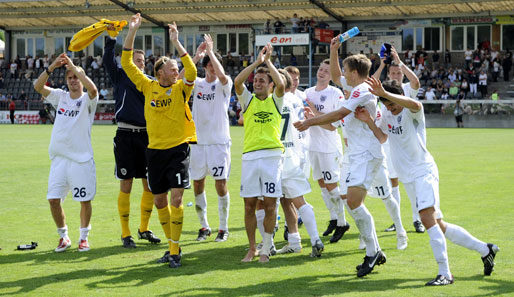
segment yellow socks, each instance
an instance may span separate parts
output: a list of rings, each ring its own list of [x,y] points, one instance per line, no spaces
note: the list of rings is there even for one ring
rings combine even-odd
[[[157,209],[160,223],[167,239],[169,244],[170,252],[171,250],[171,240],[170,242],[171,237],[170,218],[170,210],[169,205],[167,205],[161,209]]]
[[[152,193],[150,192],[143,191],[142,197],[141,200],[141,219],[140,226],[139,228],[140,232],[148,231],[149,229],[149,221],[151,216],[154,203],[154,198]]]
[[[179,254],[179,240],[182,232],[183,222],[183,207],[181,204],[181,206],[177,208],[173,206],[171,206],[171,233],[170,250],[170,254],[173,255]]]
[[[124,238],[131,235],[129,226],[130,204],[130,193],[125,193],[121,191],[119,192],[118,201],[118,210],[120,218],[121,225],[122,231],[122,238]]]

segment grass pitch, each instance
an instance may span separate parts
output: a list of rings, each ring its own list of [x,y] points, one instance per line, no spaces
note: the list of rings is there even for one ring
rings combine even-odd
[[[300,228],[304,249],[300,254],[274,256],[269,264],[241,263],[247,243],[243,220],[243,202],[239,195],[243,128],[232,127],[232,167],[229,185],[231,204],[229,224],[230,236],[228,242],[216,243],[213,235],[205,242],[195,242],[199,224],[193,207],[186,207],[181,245],[184,252],[182,268],[174,270],[155,262],[167,248],[167,244],[151,245],[136,239],[137,249],[128,250],[121,247],[117,200],[119,183],[115,178],[112,142],[115,132],[115,126],[94,126],[92,135],[97,174],[97,194],[93,203],[92,230],[90,234],[91,251],[84,253],[76,252],[79,233],[79,204],[68,197],[64,203],[72,246],[67,252],[58,254],[54,253],[58,238],[46,199],[47,181],[50,164],[47,151],[52,125],[1,125],[0,164],[0,295],[53,296],[253,296],[425,296],[514,296],[514,278],[512,218],[514,214],[514,129],[428,129],[428,147],[439,166],[441,207],[446,220],[459,225],[481,240],[496,243],[501,249],[496,259],[496,268],[491,277],[483,277],[483,267],[479,254],[448,242],[450,267],[456,284],[441,288],[427,288],[422,285],[437,275],[437,267],[428,242],[428,234],[414,234],[411,222],[410,203],[402,187],[402,217],[409,235],[409,247],[404,251],[396,250],[396,234],[381,232],[392,223],[381,201],[368,197],[366,204],[374,217],[380,243],[387,256],[387,263],[362,279],[356,277],[355,266],[361,263],[364,252],[358,250],[358,231],[352,219],[347,215],[351,228],[339,243],[331,244],[324,237],[325,251],[320,259],[310,259],[310,242],[305,228]],[[314,206],[320,233],[327,227],[328,215],[316,183],[311,183],[314,191],[305,197]],[[131,231],[135,238],[139,222],[140,181],[135,181],[131,198]],[[212,179],[208,178],[206,189],[209,203],[208,216],[212,229],[218,227],[217,200]],[[163,235],[155,210],[150,221],[150,228],[162,239]],[[16,251],[16,245],[38,241],[39,247],[30,251]],[[275,241],[278,248],[285,244],[282,238],[283,217]],[[187,190],[184,197],[184,205],[194,200],[192,190]]]

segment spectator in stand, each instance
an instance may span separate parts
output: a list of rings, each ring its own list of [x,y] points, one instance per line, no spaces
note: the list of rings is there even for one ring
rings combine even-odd
[[[481,67],[482,63],[482,61],[479,49],[478,49],[473,52],[473,66],[477,69]]]
[[[449,73],[448,78],[451,81],[449,82],[454,82],[458,79],[457,78],[455,71],[452,69],[454,68],[450,68],[448,72]]]
[[[422,70],[419,64],[418,64],[415,67],[415,69],[413,71],[416,75],[419,79],[420,78],[422,74]]]
[[[493,61],[493,69],[492,74],[493,82],[497,82],[497,79],[499,75],[500,69],[500,64],[497,58],[496,57]]]
[[[449,90],[449,97],[452,99],[456,99],[459,92],[459,88],[453,83],[451,83]]]
[[[235,72],[235,61],[234,61],[232,56],[230,52],[229,51],[227,55],[226,66],[228,67],[226,67],[230,75],[233,76]]]
[[[16,78],[18,74],[18,64],[14,61],[16,60],[12,60],[11,64],[10,65],[10,78]]]
[[[272,20],[268,19],[267,20],[264,24],[264,34],[271,34],[271,21]]]
[[[491,95],[490,98],[491,100],[496,101],[500,99],[500,97],[497,90],[494,90]]]
[[[247,89],[251,92],[253,92],[253,84],[254,76],[254,72],[251,72],[247,80]],[[237,95],[236,97],[236,102],[237,100]]]
[[[490,55],[490,59],[493,61],[498,58],[498,54],[499,54],[497,50],[494,48],[492,48],[489,54]]]
[[[436,100],[437,98],[433,88],[432,87],[428,87],[428,88],[425,94],[425,99],[428,100]]]
[[[440,96],[440,99],[443,100],[447,100],[449,98],[448,89],[446,88],[444,88]]]
[[[444,89],[444,85],[442,79],[438,79],[436,85],[436,94],[438,94],[438,97],[441,95]]]
[[[407,48],[404,54],[404,56],[405,64],[409,66],[410,67],[414,67],[414,65],[412,65],[412,52]]]
[[[473,52],[468,46],[465,52],[464,51],[465,60],[466,64],[468,64],[472,63],[473,53]]]
[[[290,20],[292,24],[292,33],[298,33],[299,31],[299,21],[298,16],[295,12]]]
[[[109,94],[109,92],[103,83],[101,86],[101,88],[99,92],[99,99],[103,99],[106,100],[109,98],[107,98]]]
[[[98,64],[97,60],[93,58],[91,65],[91,66],[93,70],[93,78],[95,78],[99,77],[100,71],[99,73],[100,69],[100,65]]]
[[[481,71],[480,75],[479,76],[479,89],[481,93],[483,99],[487,94],[487,75],[485,71]]]
[[[327,29],[329,28],[329,24],[323,20],[321,20],[318,22],[318,26],[317,27],[321,29]],[[371,47],[370,50],[372,51]]]
[[[7,101],[7,97],[1,93],[0,94],[0,102],[2,102]]]
[[[503,60],[502,64],[504,80],[506,82],[510,80],[509,78],[509,74],[512,67],[513,62],[512,59],[512,53],[509,51],[508,50]]]
[[[14,101],[12,97],[9,100],[9,108],[11,124],[14,124],[15,116],[15,112],[16,106]]]
[[[0,72],[0,89],[3,89],[4,87],[4,79],[3,74],[4,73]]]
[[[24,90],[22,89],[20,92],[19,97],[18,95],[18,100],[22,102],[23,102],[24,109],[28,108],[27,107],[27,98]]]
[[[283,27],[285,27],[285,26],[280,20],[277,16],[273,25],[273,26],[275,34],[279,34],[283,33]]]
[[[290,61],[290,66],[297,66],[297,59],[295,55],[293,55],[295,54],[291,52]]]
[[[424,80],[424,84],[426,85],[427,84],[429,79],[430,79],[430,70],[427,68],[426,68],[422,71],[421,76],[419,79],[421,83],[422,80]]]
[[[451,54],[449,50],[450,49],[446,49],[445,56],[445,64],[451,64]]]
[[[434,50],[434,53],[432,55],[432,59],[433,67],[435,68],[439,63],[440,56],[438,52],[436,51],[438,50]]]
[[[464,92],[465,98],[466,96],[469,92],[470,91],[470,87],[468,82],[466,78],[463,78],[460,87],[461,92]],[[465,99],[464,97],[463,99]]]

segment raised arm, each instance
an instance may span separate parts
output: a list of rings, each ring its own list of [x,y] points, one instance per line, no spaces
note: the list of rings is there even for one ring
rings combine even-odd
[[[382,72],[385,67],[385,63],[384,62],[385,58],[380,58],[381,63],[380,64],[379,68],[376,70],[372,76],[377,79],[379,80]]]
[[[33,84],[35,91],[45,97],[49,96],[52,89],[52,88],[49,87],[45,85],[49,77],[49,73],[52,73],[55,69],[60,67],[64,65],[68,61],[64,58],[65,54],[66,53],[63,53],[58,56],[48,68],[47,71],[43,71],[36,81]]]
[[[124,46],[122,53],[121,61],[122,67],[125,72],[129,78],[135,85],[138,90],[142,92],[146,84],[151,83],[151,80],[147,78],[145,74],[134,64],[133,59],[133,46],[136,33],[138,29],[141,24],[141,17],[139,13],[132,16],[129,22],[129,30],[125,39]]]
[[[375,136],[379,141],[381,144],[387,141],[388,135],[383,132],[380,128],[376,126],[375,122],[366,109],[362,107],[358,107],[355,112],[355,117],[360,120],[366,123],[370,129],[371,130],[372,130]]]
[[[301,121],[298,121],[293,124],[299,131],[304,131],[311,126],[321,126],[326,124],[330,124],[337,121],[343,119],[347,115],[351,113],[351,111],[343,107],[340,108],[340,109],[321,115]]]
[[[340,78],[342,75],[341,68],[339,64],[339,55],[338,51],[340,46],[339,38],[339,34],[331,40],[330,49],[330,69],[331,81],[338,86],[343,87],[340,82]]]
[[[417,90],[420,88],[420,84],[419,79],[415,73],[406,65],[401,61],[395,48],[393,46],[391,49],[391,54],[394,60],[400,67],[402,71],[405,75],[409,81],[412,89]]]
[[[373,77],[371,77],[365,82],[371,87],[369,90],[371,93],[379,97],[385,98],[390,101],[397,104],[409,109],[411,112],[416,113],[422,109],[422,104],[418,101],[412,99],[403,95],[395,94],[385,91],[383,87],[381,82]]]
[[[62,56],[66,59],[66,63],[65,65],[66,69],[72,71],[77,77],[81,82],[82,84],[86,89],[90,99],[92,100],[98,97],[98,91],[96,86],[93,82],[85,73],[83,69],[79,67],[74,65],[73,62],[67,55]]]
[[[266,54],[264,59],[267,67],[268,67],[271,76],[274,83],[274,90],[275,94],[279,97],[283,97],[285,89],[285,86],[282,77],[276,68],[271,61],[271,54],[273,51],[272,45],[269,42],[266,46]]]
[[[248,78],[251,73],[261,64],[264,62],[264,58],[266,51],[266,47],[263,47],[259,53],[258,57],[257,58],[254,62],[244,69],[238,74],[234,80],[234,84],[235,90],[237,95],[241,95],[243,93],[244,89],[244,83]]]
[[[192,60],[195,65],[202,60],[205,55],[205,52],[206,44],[204,40],[198,47]],[[184,77],[185,69],[183,68],[180,72],[178,78],[179,79],[183,79]]]
[[[205,34],[204,37],[206,45],[206,53],[209,57],[216,75],[222,85],[226,85],[228,83],[228,79],[223,68],[223,67],[219,61],[216,57],[213,48],[213,42],[212,38],[209,34]]]
[[[112,81],[116,83],[117,79],[116,78],[117,76],[118,66],[116,62],[114,49],[115,47],[116,42],[116,38],[111,37],[109,36],[105,44],[103,57],[102,60],[103,64],[109,75]],[[115,27],[111,25],[113,28]]]
[[[193,86],[197,75],[197,70],[195,65],[185,49],[184,48],[178,38],[179,34],[177,26],[175,22],[171,23],[173,24],[168,24],[169,28],[169,36],[172,43],[177,50],[180,58],[184,67],[184,76],[186,85]]]

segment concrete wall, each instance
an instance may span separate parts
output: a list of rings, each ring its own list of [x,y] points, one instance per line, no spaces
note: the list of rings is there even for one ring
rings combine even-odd
[[[473,128],[514,128],[514,115],[463,115],[463,121],[464,127]],[[425,114],[426,122],[426,128],[453,128],[457,127],[455,116],[451,115],[431,114]]]

